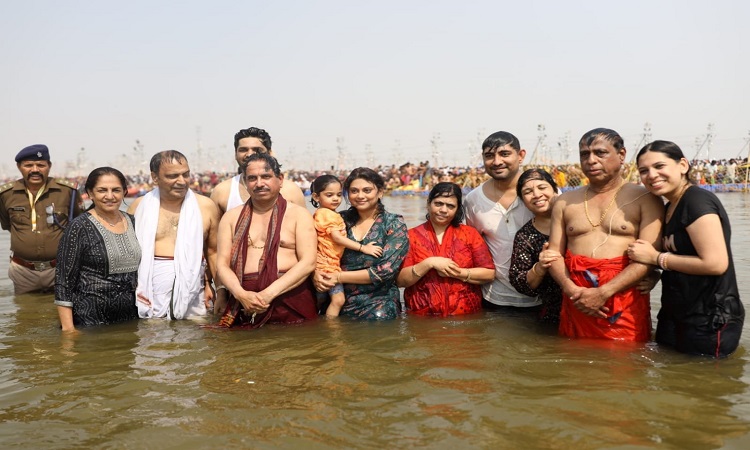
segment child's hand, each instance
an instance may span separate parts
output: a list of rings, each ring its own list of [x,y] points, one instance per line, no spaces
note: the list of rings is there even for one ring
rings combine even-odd
[[[373,243],[369,243],[364,245],[363,245],[361,249],[361,252],[371,256],[378,257],[382,256],[382,249],[380,246],[376,245]]]

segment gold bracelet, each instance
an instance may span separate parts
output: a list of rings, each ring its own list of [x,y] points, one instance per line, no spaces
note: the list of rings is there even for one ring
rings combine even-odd
[[[536,268],[538,263],[537,261],[532,267],[532,272],[537,275],[542,277],[545,275],[543,274],[539,274],[539,273]]]
[[[417,273],[415,269],[415,265],[412,265],[411,267],[411,271],[414,276],[418,278],[421,278],[421,276]]]
[[[468,283],[471,278],[471,270],[469,269],[467,269],[467,275],[465,279],[464,280],[465,283]]]

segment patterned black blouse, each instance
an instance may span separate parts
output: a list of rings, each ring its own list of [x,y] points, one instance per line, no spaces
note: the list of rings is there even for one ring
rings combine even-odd
[[[527,282],[527,273],[539,259],[539,254],[542,250],[544,244],[550,238],[536,229],[530,220],[516,233],[509,272],[509,280],[512,286],[521,294],[539,298],[542,302],[542,309],[540,313],[540,321],[559,324],[559,319],[562,300],[562,293],[560,288],[548,272],[536,289],[531,289]]]
[[[89,213],[84,213],[73,220],[66,228],[58,248],[55,287],[55,305],[72,307],[74,326],[79,327],[117,323],[138,318],[135,296],[137,281],[137,271],[141,253],[134,231],[134,217],[126,215],[127,231],[121,234],[110,232]]]

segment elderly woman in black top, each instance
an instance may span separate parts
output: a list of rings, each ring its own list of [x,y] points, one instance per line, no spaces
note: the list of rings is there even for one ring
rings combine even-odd
[[[135,296],[137,273],[141,252],[135,234],[133,217],[119,210],[127,188],[127,182],[123,174],[115,168],[101,167],[92,171],[86,182],[86,190],[93,203],[88,211],[74,219],[66,228],[58,247],[55,289],[55,299],[63,331],[68,332],[80,327],[116,323],[138,318]]]

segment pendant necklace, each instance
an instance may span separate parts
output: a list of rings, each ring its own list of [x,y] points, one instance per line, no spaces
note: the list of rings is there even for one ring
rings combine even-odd
[[[517,195],[516,195],[511,202],[509,206],[506,210],[505,219],[506,224],[509,223],[511,216],[511,210],[510,208],[518,197]],[[500,202],[502,195],[493,182],[492,185],[495,191],[498,196],[498,201],[497,199],[496,204],[502,205]]]
[[[118,225],[121,221],[122,220],[122,216],[121,215],[118,221],[117,219],[114,223],[110,222],[103,216],[97,212],[95,210],[97,217],[98,217],[111,227],[113,227],[113,228]]]

